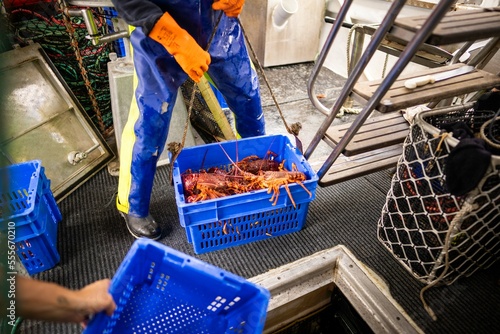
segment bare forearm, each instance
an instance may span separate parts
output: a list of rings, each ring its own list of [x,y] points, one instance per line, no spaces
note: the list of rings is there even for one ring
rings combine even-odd
[[[19,314],[24,318],[53,321],[61,321],[62,318],[70,322],[79,322],[83,320],[85,315],[83,309],[78,305],[74,291],[62,287],[53,283],[44,282],[22,277],[17,277],[17,296],[16,296]]]
[[[49,321],[82,323],[91,315],[105,309],[110,315],[114,309],[114,303],[111,296],[106,292],[109,285],[109,280],[98,281],[80,290],[71,290],[56,284],[47,282],[40,281],[18,276],[16,284],[18,313],[21,317]]]

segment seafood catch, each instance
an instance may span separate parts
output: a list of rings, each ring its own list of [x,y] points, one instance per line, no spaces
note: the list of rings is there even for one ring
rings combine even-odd
[[[215,167],[195,172],[191,170],[186,170],[181,176],[185,193],[186,202],[190,203],[244,193],[251,191],[266,189],[268,193],[272,193],[270,200],[275,206],[280,193],[280,187],[284,187],[294,207],[297,207],[289,189],[289,184],[296,183],[300,185],[312,197],[312,193],[301,183],[307,179],[306,175],[298,170],[294,163],[291,170],[287,170],[284,166],[285,161],[279,162],[273,159],[277,155],[269,151],[265,158],[262,159],[254,155],[246,157],[240,161],[219,168]]]

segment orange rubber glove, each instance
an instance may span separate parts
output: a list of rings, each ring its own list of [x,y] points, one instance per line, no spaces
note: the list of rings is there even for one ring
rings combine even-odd
[[[211,61],[209,53],[203,50],[186,30],[182,29],[166,11],[154,26],[149,35],[153,39],[163,45],[169,53],[173,55],[176,60],[181,67],[196,83],[200,82],[202,75],[206,72]]]
[[[227,16],[230,17],[237,17],[240,13],[244,4],[245,0],[214,0],[214,2],[212,6],[213,10],[220,10],[224,11]]]

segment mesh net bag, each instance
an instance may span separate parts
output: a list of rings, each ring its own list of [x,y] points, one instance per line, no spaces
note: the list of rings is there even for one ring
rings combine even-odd
[[[451,122],[465,122],[476,134],[484,123],[493,117],[494,111],[478,111],[471,107],[462,106],[445,108],[422,112],[416,116],[403,146],[403,153],[399,160],[382,211],[377,230],[379,240],[414,277],[427,284],[442,282],[449,285],[462,276],[469,276],[480,268],[486,268],[493,264],[500,256],[500,156],[492,155],[491,164],[475,189],[462,196],[451,195],[448,190],[444,173],[448,155],[453,148],[458,144],[458,140],[441,130],[442,126]]]

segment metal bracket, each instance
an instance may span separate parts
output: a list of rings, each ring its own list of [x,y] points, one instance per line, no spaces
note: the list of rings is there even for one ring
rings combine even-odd
[[[76,165],[82,161],[83,160],[87,158],[89,153],[96,149],[100,147],[100,145],[94,145],[94,146],[87,150],[83,152],[81,151],[71,151],[68,155],[68,162],[72,165]]]
[[[68,15],[75,17],[83,17],[88,33],[89,34],[85,37],[90,40],[94,46],[104,43],[108,43],[118,39],[125,38],[129,37],[129,31],[120,31],[109,34],[104,35],[100,33],[95,22],[93,14],[91,9],[68,9]]]

